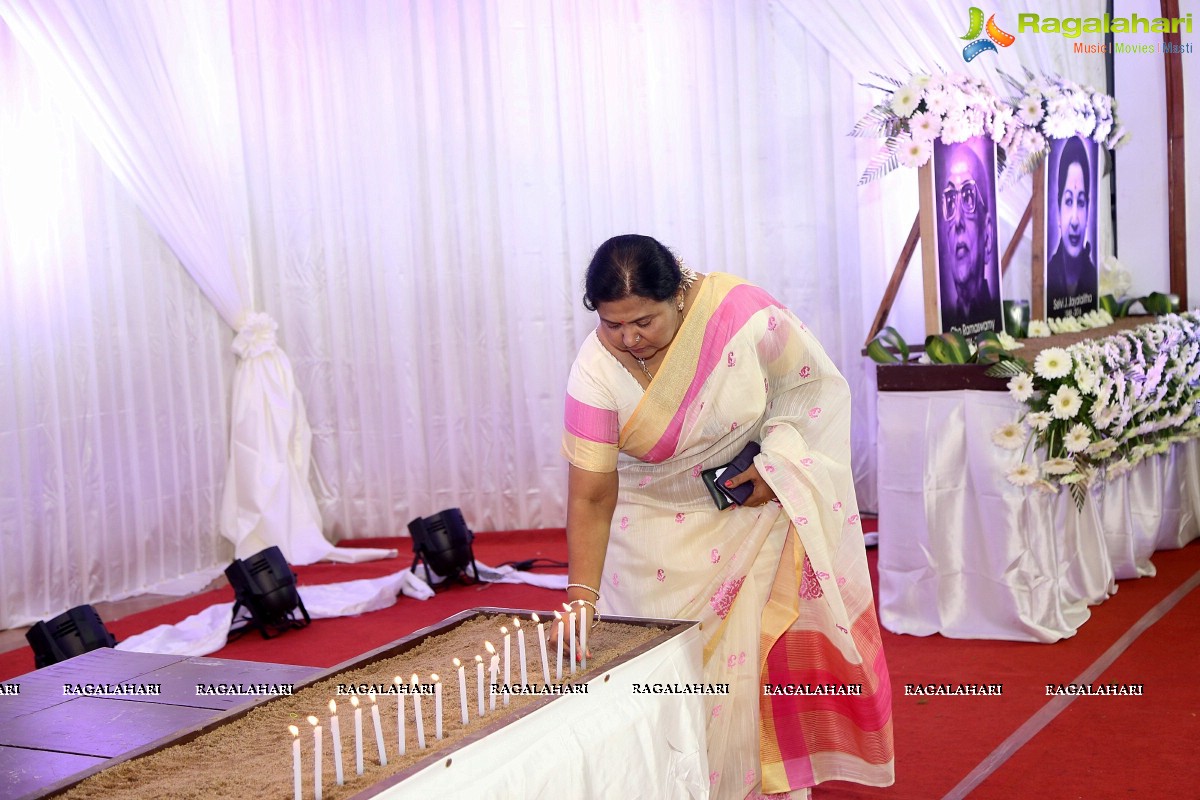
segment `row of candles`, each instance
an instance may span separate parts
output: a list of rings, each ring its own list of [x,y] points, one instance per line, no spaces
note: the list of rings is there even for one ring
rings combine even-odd
[[[575,675],[577,634],[581,653],[579,663],[582,670],[587,668],[587,625],[576,625],[577,613],[571,606],[564,604],[564,612],[554,612],[557,624],[557,652],[555,680],[562,681],[564,638],[569,642],[569,675]],[[312,726],[314,746],[313,774],[316,800],[322,800],[323,776],[323,729],[317,716],[308,716],[307,721]],[[336,784],[344,784],[341,733],[336,701],[330,699],[329,708]],[[426,743],[419,677],[414,673],[410,679],[417,746],[426,750]],[[397,717],[398,755],[406,755],[406,693],[403,679],[396,675],[394,682],[398,691]],[[349,701],[354,709],[355,768],[359,776],[364,771],[362,706],[357,696],[352,696]],[[302,771],[300,729],[291,724],[288,728],[292,738],[294,800],[302,799]],[[380,766],[388,763],[376,693],[369,691],[368,696]],[[503,705],[509,705],[511,677],[511,634],[506,626],[499,629],[503,639]],[[458,677],[461,721],[464,726],[469,722],[467,685],[464,665],[457,657],[452,660]],[[442,684],[437,674],[430,674],[430,680],[434,687],[435,739],[443,739],[443,715]],[[520,619],[514,616],[513,623],[516,632],[521,686],[527,684],[527,668],[525,638]],[[550,684],[545,623],[534,613],[531,620],[536,623],[544,682]],[[477,717],[486,717],[484,697],[484,664],[482,655],[476,655]],[[490,656],[489,685],[495,686],[501,667],[501,656],[489,640],[483,643]],[[496,691],[490,688],[489,710],[494,712],[496,705]],[[569,627],[570,635],[564,635],[564,626]]]

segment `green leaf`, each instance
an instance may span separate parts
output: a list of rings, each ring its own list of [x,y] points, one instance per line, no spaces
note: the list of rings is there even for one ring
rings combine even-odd
[[[867,355],[875,362],[881,364],[886,364],[901,363],[901,359],[894,353],[887,349],[881,338],[882,334],[871,341],[867,347]]]
[[[1078,512],[1081,512],[1087,496],[1087,488],[1085,483],[1081,482],[1069,484],[1070,493]]]
[[[1010,357],[1004,357],[984,372],[987,377],[1002,378],[1010,378],[1016,375],[1029,372],[1028,365],[1021,359],[1017,359]]]
[[[1142,298],[1126,298],[1118,305],[1118,313],[1113,316],[1117,318],[1125,317],[1129,316],[1131,310],[1134,305],[1140,303]]]
[[[1115,319],[1119,316],[1123,316],[1123,314],[1119,314],[1119,305],[1112,294],[1101,295],[1099,302],[1100,308],[1106,312]]]
[[[927,354],[933,363],[956,364],[963,364],[968,362],[971,356],[969,347],[964,337],[956,332],[948,332],[938,335],[932,335],[927,338],[925,344]]]
[[[1147,296],[1140,299],[1144,309],[1149,313],[1160,316],[1171,312],[1171,304],[1170,299],[1166,294],[1159,292],[1154,292]]]
[[[910,356],[909,346],[900,333],[894,327],[888,326],[881,332],[880,336],[885,343],[895,348],[900,353],[902,361],[908,361]]]
[[[985,339],[980,337],[975,356],[976,362],[982,364],[992,364],[997,363],[1006,352],[998,340]]]
[[[895,137],[889,137],[879,151],[872,157],[860,178],[858,185],[863,185],[887,174],[898,166],[898,158],[897,154],[898,142]]]

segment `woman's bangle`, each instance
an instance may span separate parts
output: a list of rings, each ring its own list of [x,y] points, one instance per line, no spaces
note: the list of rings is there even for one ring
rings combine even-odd
[[[571,605],[577,604],[586,605],[592,609],[593,613],[592,628],[600,620],[600,616],[594,603],[581,599],[571,601]]]
[[[566,589],[575,588],[582,588],[594,594],[597,599],[601,596],[597,589],[582,583],[568,583]]]

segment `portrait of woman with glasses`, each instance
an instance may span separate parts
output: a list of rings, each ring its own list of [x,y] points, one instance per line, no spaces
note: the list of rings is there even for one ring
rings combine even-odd
[[[951,144],[935,143],[933,158],[937,209],[938,253],[941,321],[942,331],[958,331],[970,339],[982,332],[1002,330],[1002,311],[999,294],[998,260],[996,250],[996,212],[994,172],[994,152],[988,140],[978,136],[966,142]]]
[[[1055,251],[1047,264],[1046,283],[1046,316],[1051,317],[1079,316],[1098,307],[1098,275],[1092,247],[1096,239],[1096,217],[1093,194],[1097,181],[1097,146],[1095,141],[1072,138],[1051,140],[1048,159],[1047,202],[1047,251]]]

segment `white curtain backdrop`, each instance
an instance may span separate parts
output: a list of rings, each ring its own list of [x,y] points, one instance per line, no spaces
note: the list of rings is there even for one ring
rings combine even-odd
[[[216,536],[226,450],[229,386],[233,368],[230,333],[206,299],[42,81],[36,69],[4,27],[0,26],[0,219],[0,629],[55,615],[71,605],[138,592],[226,560],[232,549]]]
[[[893,40],[949,50],[941,62],[953,68],[966,6],[946,1],[918,40],[894,13],[874,27],[835,24],[857,4],[705,0],[603,2],[387,0],[281,2],[0,0],[0,16],[30,49],[37,71],[8,41],[4,66],[19,62],[22,79],[5,91],[0,125],[31,118],[51,95],[71,111],[126,188],[94,175],[97,160],[46,155],[46,173],[77,194],[77,220],[25,200],[41,170],[19,147],[2,149],[5,202],[26,214],[0,224],[23,229],[0,244],[7,284],[38,278],[39,318],[6,309],[14,402],[2,408],[0,501],[39,512],[6,515],[0,530],[30,551],[20,565],[2,550],[6,597],[34,596],[29,581],[68,561],[86,573],[128,563],[156,576],[220,563],[211,496],[232,427],[236,460],[243,411],[261,413],[259,428],[296,416],[270,452],[291,456],[284,506],[303,507],[304,416],[311,422],[315,494],[324,534],[333,539],[400,534],[411,518],[459,505],[475,530],[563,525],[566,469],[558,451],[564,381],[578,343],[596,321],[580,304],[582,273],[595,246],[613,234],[635,231],[657,236],[698,270],[737,273],[766,287],[810,324],[850,381],[857,413],[852,442],[861,506],[875,508],[874,373],[859,353],[865,332],[913,214],[911,176],[898,174],[863,190],[854,185],[872,147],[845,134],[878,96],[861,88],[872,51],[891,75],[911,67]],[[131,197],[231,326],[251,308],[270,314],[295,367],[295,394],[264,324],[243,329],[242,342],[272,361],[276,403],[224,401],[233,383],[228,334],[211,314],[186,336],[205,341],[157,364],[129,366],[153,390],[88,399],[85,413],[103,420],[152,397],[168,411],[137,413],[124,441],[79,439],[72,382],[81,351],[130,360],[143,340],[107,317],[109,282],[130,282],[146,293],[135,312],[170,306],[166,247],[157,244],[155,259],[123,255],[149,234],[145,220],[112,232],[76,260],[81,279],[45,283],[79,230],[131,209]],[[207,479],[195,470],[164,488],[161,465],[108,472],[105,479],[150,521],[124,519],[88,472],[87,458],[138,460],[173,441],[193,443],[180,459],[206,453]],[[21,612],[0,607],[0,626],[146,585],[149,579],[83,580],[77,574]],[[108,546],[108,538],[151,533],[173,545],[192,540],[208,548],[184,563]],[[71,520],[61,491],[46,489],[36,473],[44,461],[105,526],[98,542]],[[231,525],[236,540],[278,496],[266,491]],[[87,149],[61,120],[46,153]],[[217,413],[195,421],[196,381]],[[70,294],[83,293],[91,307],[77,324]],[[21,376],[61,372],[48,390]],[[55,329],[87,325],[83,344]],[[254,461],[235,488],[264,474]],[[163,312],[171,327],[187,321]]]

